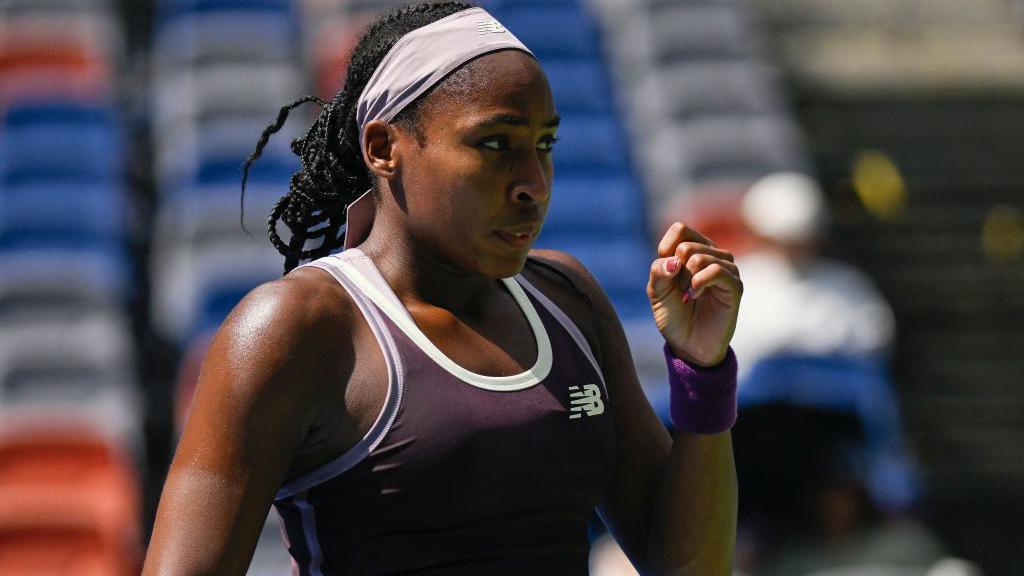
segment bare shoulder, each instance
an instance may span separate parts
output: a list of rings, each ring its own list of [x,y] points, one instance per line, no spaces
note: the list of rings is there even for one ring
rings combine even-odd
[[[253,289],[233,310],[214,337],[204,363],[190,412],[163,490],[146,562],[146,574],[181,574],[244,573],[272,500],[292,469],[324,403],[326,375],[353,359],[345,326],[352,326],[351,301],[333,278],[317,269],[302,269]]]
[[[280,335],[301,339],[310,339],[313,335],[307,332],[329,324],[336,328],[339,322],[351,321],[353,306],[351,298],[341,285],[322,270],[311,267],[295,269],[284,277],[261,284],[247,294],[226,320],[224,326],[234,328],[271,328]]]
[[[352,328],[354,304],[346,291],[325,272],[314,268],[301,268],[293,271],[286,276],[260,285],[248,293],[229,315],[214,338],[207,360],[232,369],[237,376],[249,376],[240,380],[256,386],[262,385],[288,389],[290,394],[301,391],[316,393],[309,387],[325,380],[316,377],[325,369],[337,369],[337,362],[352,362],[350,339],[345,338]],[[274,390],[252,390],[274,394]],[[324,359],[331,359],[331,367]]]

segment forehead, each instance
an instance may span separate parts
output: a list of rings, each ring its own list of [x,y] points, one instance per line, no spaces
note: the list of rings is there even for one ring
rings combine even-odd
[[[431,124],[442,121],[449,125],[470,122],[475,118],[500,111],[513,112],[539,122],[548,120],[555,115],[554,103],[546,76],[538,62],[532,56],[517,50],[504,50],[479,57],[460,68],[437,87],[424,102],[421,112],[421,120]]]

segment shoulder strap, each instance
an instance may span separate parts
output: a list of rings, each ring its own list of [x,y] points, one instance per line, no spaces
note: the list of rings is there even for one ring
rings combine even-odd
[[[328,463],[298,478],[291,480],[281,487],[276,496],[277,500],[284,499],[311,488],[339,475],[357,464],[369,455],[385,437],[395,420],[402,400],[404,385],[404,372],[401,358],[391,333],[382,319],[376,306],[352,284],[330,257],[326,257],[301,265],[319,268],[331,274],[350,294],[372,330],[384,357],[388,373],[388,391],[382,410],[371,427],[360,441],[347,451]]]

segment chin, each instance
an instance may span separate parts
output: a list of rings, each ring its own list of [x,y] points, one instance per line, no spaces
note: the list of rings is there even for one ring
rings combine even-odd
[[[477,269],[483,276],[495,279],[508,278],[513,276],[521,272],[525,265],[529,250],[527,250],[519,254],[508,254],[496,255],[480,260]]]

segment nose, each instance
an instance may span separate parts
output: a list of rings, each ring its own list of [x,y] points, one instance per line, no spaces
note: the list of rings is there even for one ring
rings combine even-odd
[[[523,203],[545,203],[550,197],[552,172],[550,156],[534,149],[517,155],[513,161],[513,178],[511,190],[513,201]]]

